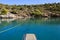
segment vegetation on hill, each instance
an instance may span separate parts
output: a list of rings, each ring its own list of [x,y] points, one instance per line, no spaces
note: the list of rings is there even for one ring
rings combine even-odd
[[[23,15],[24,16],[28,15],[27,16],[35,17],[39,17],[43,16],[43,17],[47,16],[48,18],[48,16],[53,17],[51,16],[58,17],[56,16],[60,17],[60,3],[56,3],[48,4],[50,3],[46,4],[36,5],[8,5],[0,4],[0,15],[3,14],[7,14],[9,12],[13,14],[15,14],[19,16]]]

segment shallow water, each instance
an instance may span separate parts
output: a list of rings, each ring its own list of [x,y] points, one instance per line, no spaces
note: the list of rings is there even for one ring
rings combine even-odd
[[[0,19],[0,40],[24,40],[25,35],[24,37],[24,35],[28,33],[33,34],[35,34],[37,39],[38,40],[60,40],[60,18],[49,18],[51,19],[45,18],[41,18],[39,19],[16,19],[11,21],[7,20],[4,20]]]

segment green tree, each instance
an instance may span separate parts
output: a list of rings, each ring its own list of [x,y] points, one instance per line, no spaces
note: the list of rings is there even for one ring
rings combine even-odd
[[[1,15],[4,15],[8,13],[10,11],[7,9],[3,8],[1,12]]]

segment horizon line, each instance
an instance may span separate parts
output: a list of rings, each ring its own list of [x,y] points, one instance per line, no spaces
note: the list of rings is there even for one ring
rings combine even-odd
[[[4,3],[0,3],[0,4],[9,5],[39,5],[48,4],[59,3],[60,3],[60,2],[54,2],[52,3],[43,3],[31,4],[12,4]]]

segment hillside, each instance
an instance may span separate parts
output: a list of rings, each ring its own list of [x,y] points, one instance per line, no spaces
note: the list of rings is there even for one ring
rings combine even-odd
[[[9,12],[15,15],[21,17],[19,16],[28,17],[60,17],[60,3],[56,3],[48,4],[50,3],[46,4],[36,5],[10,5],[4,4],[0,4],[0,15],[4,15],[8,13]]]

